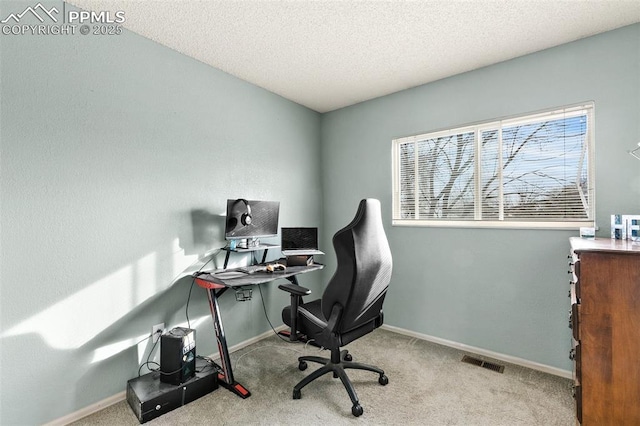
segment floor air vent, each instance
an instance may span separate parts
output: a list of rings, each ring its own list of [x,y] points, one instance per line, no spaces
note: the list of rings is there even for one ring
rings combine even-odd
[[[470,356],[464,355],[461,362],[463,362],[474,365],[494,371],[502,374],[504,370],[504,366],[494,363],[486,361]]]

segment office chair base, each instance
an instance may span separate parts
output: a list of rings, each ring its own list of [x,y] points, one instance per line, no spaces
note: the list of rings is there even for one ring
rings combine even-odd
[[[314,356],[303,356],[298,358],[299,364],[299,370],[304,371],[308,366],[306,361],[322,364],[323,366],[307,376],[294,387],[293,392],[293,399],[301,399],[301,389],[316,379],[330,372],[333,373],[334,378],[339,378],[344,386],[352,402],[352,414],[357,417],[363,414],[363,409],[359,402],[355,389],[346,373],[345,369],[357,369],[371,371],[379,374],[378,381],[380,385],[387,385],[389,381],[383,370],[377,367],[352,361],[352,357],[347,350],[340,351],[339,348],[331,349],[331,359]]]
[[[291,341],[297,341],[303,343],[307,343],[310,345],[317,347],[321,347],[320,345],[316,343],[313,339],[309,340],[307,336],[301,333],[297,333],[294,335],[291,334],[290,330],[283,330],[278,332],[278,335],[282,336],[287,339]]]

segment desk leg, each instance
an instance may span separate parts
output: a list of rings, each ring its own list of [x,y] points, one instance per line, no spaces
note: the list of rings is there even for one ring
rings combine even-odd
[[[252,394],[243,386],[234,380],[232,368],[227,344],[217,299],[216,293],[214,289],[208,289],[207,293],[211,312],[214,324],[214,328],[221,361],[222,373],[218,373],[219,384],[241,397],[246,398]]]
[[[291,324],[290,331],[289,335],[290,341],[294,341],[298,340],[299,335],[297,331],[297,324],[298,310],[299,302],[303,299],[299,296],[292,295],[291,296],[291,315],[290,320]],[[296,276],[293,276],[288,279],[291,283],[295,285],[299,285]]]

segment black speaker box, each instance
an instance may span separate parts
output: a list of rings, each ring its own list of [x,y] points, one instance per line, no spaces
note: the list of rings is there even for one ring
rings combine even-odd
[[[140,423],[144,423],[201,397],[218,388],[217,370],[214,365],[198,358],[196,365],[198,371],[193,378],[178,386],[161,382],[159,376],[162,375],[158,372],[153,372],[128,381],[126,395],[128,402]]]
[[[169,384],[178,385],[185,382],[194,376],[195,372],[196,349],[195,334],[195,330],[181,327],[176,327],[161,336],[160,359],[161,381]]]

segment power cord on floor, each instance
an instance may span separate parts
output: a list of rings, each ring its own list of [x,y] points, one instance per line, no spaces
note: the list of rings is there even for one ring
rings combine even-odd
[[[239,369],[240,365],[240,360],[246,356],[256,351],[267,348],[284,349],[295,352],[301,355],[303,355],[306,353],[307,347],[313,340],[310,340],[304,343],[304,347],[300,350],[285,346],[268,345],[260,346],[249,351],[239,356],[235,361],[235,365],[234,369]],[[326,349],[321,347],[320,347],[317,351],[322,351]],[[298,342],[301,343],[303,342]]]
[[[262,304],[265,317],[275,335],[282,340],[288,343],[300,344],[304,343],[302,350],[299,350],[289,347],[270,345],[261,346],[253,349],[239,356],[235,361],[235,368],[238,369],[239,368],[241,359],[247,355],[261,349],[266,348],[286,349],[297,353],[303,355],[306,353],[308,345],[314,341],[313,339],[310,339],[305,342],[299,340],[293,341],[286,339],[279,334],[278,333],[273,326],[268,316],[264,299],[261,287],[262,286],[258,286],[261,297]],[[322,351],[326,349],[319,346],[318,351]]]
[[[264,299],[262,291],[262,286],[258,285],[258,288],[260,293],[262,304],[263,309],[265,317],[275,335],[282,340],[288,343],[302,343],[302,342],[295,340],[297,341],[292,341],[281,336],[275,329],[270,320],[268,316]]]

